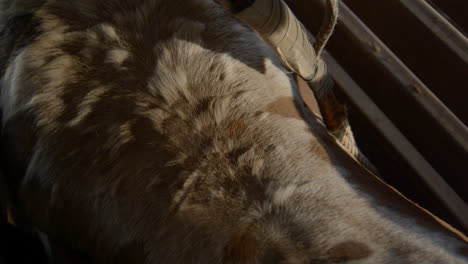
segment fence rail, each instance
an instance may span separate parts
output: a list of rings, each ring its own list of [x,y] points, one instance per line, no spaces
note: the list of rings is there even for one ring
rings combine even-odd
[[[382,0],[378,2],[367,0],[344,0],[340,6],[340,22],[327,48],[331,55],[330,70],[340,87],[343,94],[350,101],[350,120],[360,145],[380,170],[383,178],[407,196],[458,228],[468,232],[468,130],[466,126],[468,119],[468,109],[465,102],[468,95],[468,62],[466,58],[468,50],[468,42],[463,34],[431,6],[421,0],[410,1]],[[313,33],[317,32],[322,20],[324,0],[287,0],[292,10]],[[353,89],[358,89],[364,96],[352,95]],[[349,78],[344,81],[340,68]],[[372,107],[366,98],[371,98]]]

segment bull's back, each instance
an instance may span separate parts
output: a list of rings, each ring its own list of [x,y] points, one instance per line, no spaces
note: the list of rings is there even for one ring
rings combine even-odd
[[[261,177],[264,159],[271,158],[288,133],[279,122],[284,117],[302,119],[293,99],[295,86],[279,65],[272,52],[255,34],[229,16],[216,4],[205,1],[46,1],[21,14],[12,12],[4,24],[3,41],[11,45],[3,51],[2,103],[4,151],[11,195],[17,217],[47,233],[51,242],[78,251],[102,261],[128,261],[157,259],[161,263],[184,263],[188,261],[219,262],[232,234],[237,232],[238,220],[246,215],[253,203],[265,201],[265,179]],[[293,125],[309,133],[294,120]]]

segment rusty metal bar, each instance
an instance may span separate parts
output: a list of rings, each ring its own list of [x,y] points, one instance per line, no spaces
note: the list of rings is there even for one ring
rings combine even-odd
[[[398,50],[398,57],[348,8],[343,4],[341,8],[341,20],[327,48],[346,72],[384,113],[409,141],[412,146],[424,157],[436,175],[441,176],[466,203],[461,204],[459,199],[454,199],[463,209],[468,201],[468,194],[466,190],[468,186],[468,143],[467,128],[426,86],[399,58],[402,53]],[[427,173],[420,167],[407,165],[412,163],[411,157],[399,154],[394,150],[399,143],[378,136],[380,132],[374,128],[375,124],[352,107],[350,111],[350,121],[358,141],[365,153],[374,153],[378,162],[368,155],[377,166],[384,169],[382,174],[387,181],[406,195],[459,228],[460,216],[453,218],[454,207],[447,209],[447,203],[451,203],[451,194],[442,194],[445,198],[435,197],[434,190],[424,187],[422,175]],[[453,77],[443,81],[451,84],[463,82],[466,64],[448,51],[446,46],[412,14],[397,1],[383,0],[376,6],[375,1],[361,0],[348,2],[360,7],[369,9],[367,15],[384,5],[385,9],[373,14],[375,21],[383,23],[387,26],[379,28],[379,35],[397,38],[403,22],[408,27],[415,27],[413,35],[423,34],[425,43],[401,43],[409,47],[417,53],[421,46],[429,50],[433,49],[435,59],[450,60],[446,63],[434,66],[435,70],[441,71],[440,76],[434,77],[435,73],[427,73],[427,77],[440,78]],[[323,1],[317,0],[286,0],[294,12],[311,32],[318,32],[322,18]],[[451,90],[448,94],[464,98],[465,90],[456,89],[453,85],[446,87]],[[394,19],[398,14],[405,18],[404,22],[387,20],[390,15]],[[416,62],[424,65],[426,56],[413,57]],[[435,200],[446,200],[443,206]],[[433,181],[432,186],[436,186],[440,178]],[[408,42],[407,38],[394,41]],[[364,103],[355,102],[355,108]],[[429,82],[431,90],[435,83]],[[407,13],[394,13],[403,10]],[[437,196],[445,191],[439,190]]]
[[[431,164],[457,192],[464,200],[468,202],[468,194],[466,190],[468,183],[468,178],[466,177],[468,160],[468,130],[427,88],[344,4],[343,3],[341,10],[341,22],[338,26],[335,34],[329,42],[328,49],[331,53],[354,79]],[[316,32],[320,24],[323,1],[317,0],[304,1],[298,0],[289,0],[288,2],[293,10],[312,32]]]
[[[409,1],[399,0],[382,0],[377,4],[371,0],[343,0],[354,13],[403,61],[454,114],[466,125],[468,124],[468,109],[464,100],[468,95],[468,89],[462,89],[468,86],[468,65],[466,59],[468,50],[465,36],[451,24],[453,22],[449,17],[445,17],[424,1],[420,0]],[[465,10],[468,10],[468,2],[465,0]],[[458,0],[448,0],[453,3]]]
[[[401,61],[344,3],[340,5],[342,24],[355,36],[360,45],[373,55],[374,58],[400,83],[399,92],[402,92],[411,97],[415,102],[420,104],[429,115],[439,118],[440,126],[446,130],[447,134],[450,134],[468,154],[468,128],[434,95],[418,77],[414,75],[410,69],[404,64]]]
[[[468,11],[468,2],[465,0],[427,0],[430,4],[434,6],[437,10],[443,12],[445,16],[449,16],[450,20],[454,22],[459,29],[464,32],[465,36],[468,32],[468,21],[467,17]]]
[[[438,165],[438,168],[464,198],[467,202],[468,196],[466,189],[468,182],[466,178],[466,163],[460,161],[468,159],[468,129],[396,56],[343,4],[341,10],[342,24],[355,39],[362,50],[373,59],[373,64],[380,66],[391,76],[396,85],[388,88],[395,91],[381,90],[377,92],[371,87],[367,90],[374,93],[374,98],[382,104],[387,104],[387,112],[405,128],[406,132],[411,138],[413,143],[420,149],[424,151],[424,155],[430,158],[431,163]],[[398,104],[408,109],[407,113],[393,109]],[[395,104],[389,107],[389,102],[382,102],[393,99]],[[418,127],[417,122],[425,122],[425,126]],[[389,95],[394,92],[394,99]],[[425,115],[426,121],[421,118]]]
[[[414,147],[407,139],[394,125],[372,100],[371,100],[359,86],[346,72],[328,53],[324,53],[324,58],[329,68],[329,70],[336,82],[341,88],[351,102],[365,118],[375,126],[375,130],[382,135],[387,143],[397,155],[401,156],[431,190],[436,194],[444,205],[461,224],[462,228],[468,232],[468,206],[453,190],[434,169],[427,161]]]
[[[413,1],[400,0],[399,2],[405,7],[413,14],[430,30],[455,53],[466,63],[468,64],[468,38],[466,37],[430,5],[423,0],[411,0]]]

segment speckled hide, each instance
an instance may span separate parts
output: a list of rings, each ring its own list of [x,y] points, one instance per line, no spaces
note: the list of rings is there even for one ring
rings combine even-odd
[[[18,225],[39,230],[47,236],[55,263],[247,263],[407,263],[467,263],[468,248],[461,235],[441,225],[430,216],[369,174],[342,151],[311,112],[305,107],[294,78],[282,67],[272,50],[253,33],[212,0],[3,0],[1,12],[0,66],[1,80],[2,148],[2,167],[8,192],[10,211]]]

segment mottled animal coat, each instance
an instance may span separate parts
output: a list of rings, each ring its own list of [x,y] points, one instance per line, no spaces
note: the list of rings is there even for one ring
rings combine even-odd
[[[20,226],[37,229],[48,236],[52,258],[58,263],[339,263],[468,263],[468,247],[462,236],[443,227],[431,217],[369,174],[338,147],[324,127],[305,106],[293,77],[281,65],[273,52],[259,37],[211,0],[4,0],[1,8],[0,71],[1,75],[2,167],[11,215]]]

